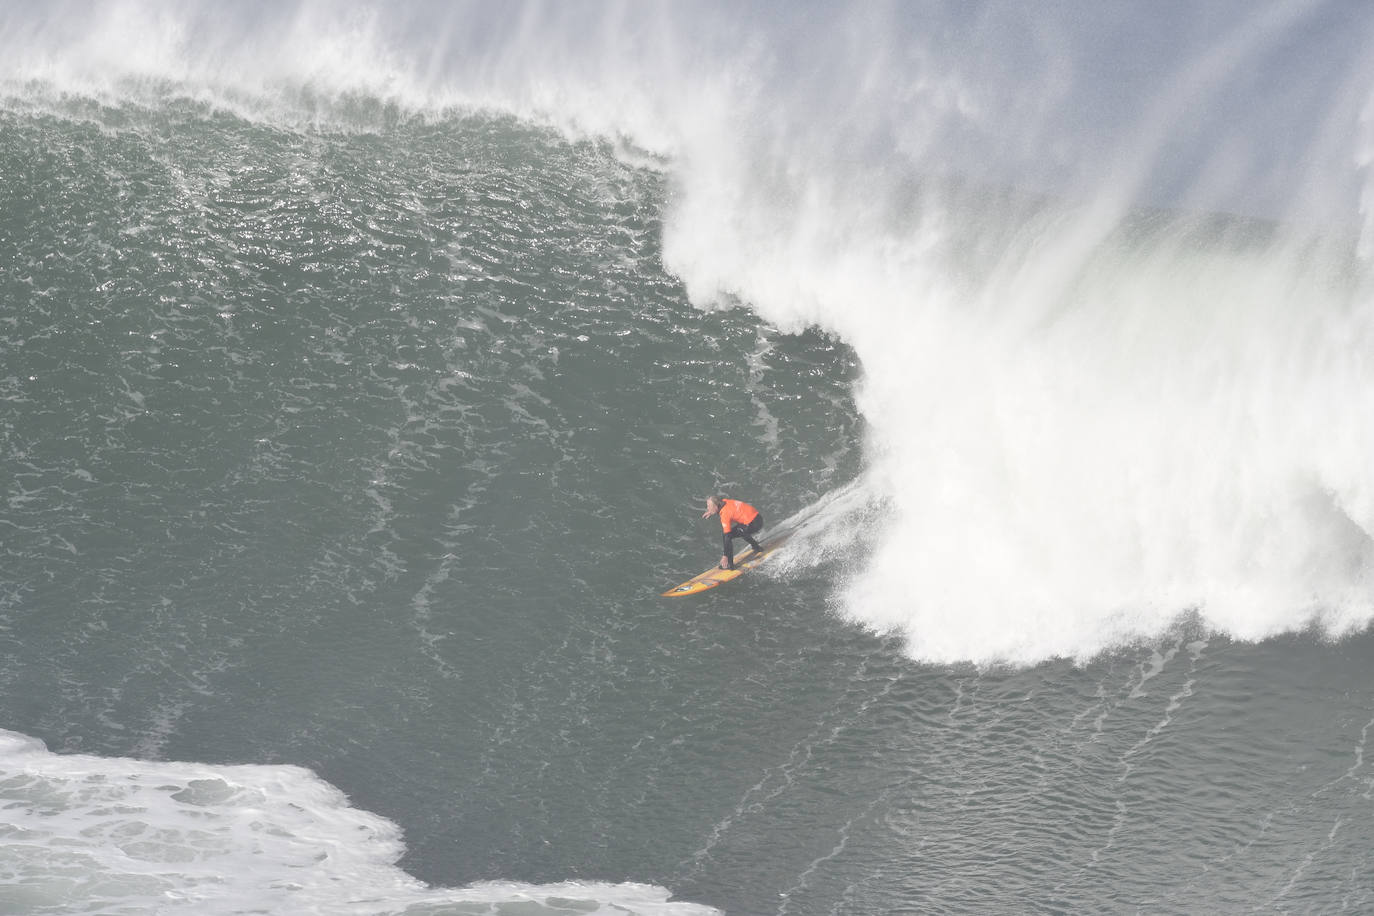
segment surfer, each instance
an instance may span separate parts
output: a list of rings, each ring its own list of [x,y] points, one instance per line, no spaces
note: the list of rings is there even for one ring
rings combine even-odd
[[[714,495],[707,498],[705,511],[702,518],[718,514],[723,530],[724,553],[719,564],[721,569],[734,569],[734,553],[733,540],[738,537],[743,539],[757,552],[762,552],[762,548],[753,537],[763,526],[763,515],[754,507],[741,501]]]

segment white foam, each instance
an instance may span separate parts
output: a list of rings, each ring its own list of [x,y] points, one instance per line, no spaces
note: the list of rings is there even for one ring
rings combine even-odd
[[[790,295],[771,287],[773,275],[825,297],[803,307],[806,321],[818,314],[856,348],[866,372],[859,400],[871,428],[871,469],[860,485],[888,515],[883,536],[863,573],[851,578],[840,601],[846,614],[874,628],[907,633],[919,658],[1033,661],[1052,655],[1088,655],[1112,644],[1160,632],[1182,611],[1197,610],[1209,625],[1246,640],[1319,623],[1335,634],[1366,625],[1374,611],[1374,492],[1366,471],[1374,457],[1374,373],[1363,355],[1374,343],[1369,300],[1282,248],[1194,251],[1172,237],[1130,252],[1100,248],[1086,255],[1075,276],[1051,289],[1023,283],[1018,269],[969,293],[951,289],[919,263],[904,272],[908,284],[883,279],[892,264],[880,255],[819,261],[811,251],[749,268],[764,279],[737,291],[776,321],[795,315]],[[1004,257],[1034,264],[1036,252],[1012,249]]]
[[[1111,645],[1159,634],[1185,611],[1242,640],[1318,625],[1336,635],[1366,626],[1374,616],[1374,424],[1374,313],[1368,263],[1354,261],[1346,236],[1354,208],[1327,206],[1358,183],[1360,124],[1339,119],[1369,84],[1367,71],[1338,73],[1320,134],[1294,141],[1293,160],[1271,159],[1249,186],[1218,180],[1228,148],[1197,164],[1177,159],[1181,112],[1201,118],[1274,43],[1296,6],[1223,32],[1194,56],[1146,62],[1169,74],[1139,125],[1127,122],[1103,144],[1096,166],[1068,155],[1059,192],[1038,196],[936,177],[964,147],[953,120],[1012,144],[1036,137],[1064,113],[1001,111],[1000,135],[981,102],[999,74],[971,74],[967,92],[923,83],[920,63],[884,74],[873,93],[881,103],[911,92],[902,113],[931,131],[902,148],[903,124],[887,125],[900,146],[872,167],[834,159],[841,132],[786,124],[680,161],[675,202],[666,230],[665,259],[698,303],[743,300],[781,328],[818,324],[855,346],[864,370],[858,403],[868,421],[870,470],[858,485],[886,515],[881,538],[862,572],[846,576],[839,607],[858,623],[908,635],[911,654],[924,659],[1032,662],[1054,655],[1089,656]],[[1142,211],[1151,203],[1221,199],[1289,222],[1284,229]],[[879,131],[885,117],[860,98],[839,130]],[[1273,190],[1274,174],[1288,174],[1299,191],[1287,198]],[[969,159],[974,175],[992,156],[975,143]],[[1326,226],[1319,242],[1296,227]],[[834,528],[861,528],[840,512]],[[1248,142],[1275,143],[1258,131]]]
[[[460,889],[429,888],[395,866],[404,849],[399,829],[391,821],[350,806],[343,793],[305,769],[292,766],[223,766],[49,753],[40,740],[0,729],[0,797],[3,801],[4,856],[0,856],[0,908],[7,912],[239,914],[386,914],[447,912],[471,914],[532,913],[662,914],[669,916],[715,913],[710,907],[668,901],[668,891],[647,885],[567,882],[548,886],[495,881]]]

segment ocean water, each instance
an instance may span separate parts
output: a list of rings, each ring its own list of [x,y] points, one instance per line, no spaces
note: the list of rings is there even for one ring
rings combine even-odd
[[[0,913],[727,914],[1368,912],[1374,905],[1374,763],[1365,759],[1374,718],[1374,300],[1371,296],[1374,21],[1359,4],[1289,3],[1108,9],[1082,4],[753,5],[7,3],[0,8]],[[722,491],[752,501],[790,542],[761,570],[695,600],[657,596],[719,557],[703,496]]]

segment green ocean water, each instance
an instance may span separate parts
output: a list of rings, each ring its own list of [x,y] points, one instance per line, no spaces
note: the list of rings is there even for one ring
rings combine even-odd
[[[700,601],[663,601],[656,593],[715,561],[719,536],[698,515],[701,496],[721,489],[760,505],[771,522],[815,516],[856,485],[867,461],[857,358],[842,341],[818,330],[777,329],[742,307],[701,311],[662,264],[661,222],[675,191],[664,171],[507,116],[455,115],[351,130],[270,126],[187,101],[155,108],[83,103],[12,107],[0,116],[0,447],[6,472],[0,532],[0,726],[42,740],[52,754],[9,748],[1,786],[16,816],[5,861],[7,912],[241,912],[515,912],[534,887],[548,887],[536,912],[586,912],[641,884],[729,913],[1360,911],[1371,903],[1370,637],[1294,636],[1237,644],[1186,616],[1155,640],[1136,640],[1085,661],[978,667],[913,662],[908,640],[847,618],[833,589],[857,574],[886,513],[880,502],[837,517],[850,531],[844,549],[809,547]],[[201,839],[130,789],[115,820],[89,787],[140,779],[184,785],[177,802],[230,818],[248,790],[267,793],[274,764],[303,767],[402,831],[404,846],[379,855],[431,887],[398,891],[349,871],[347,831],[303,865],[240,857],[234,830],[187,858],[166,852]],[[230,889],[214,903],[170,903],[131,860],[171,888],[203,866]],[[344,906],[291,887],[291,867],[359,881]],[[258,807],[254,830],[314,836]],[[515,882],[479,906],[462,888],[479,881]],[[66,856],[72,835],[115,855]],[[262,778],[228,770],[231,763],[264,766]],[[167,776],[160,761],[207,767]],[[579,909],[568,881],[597,901]]]

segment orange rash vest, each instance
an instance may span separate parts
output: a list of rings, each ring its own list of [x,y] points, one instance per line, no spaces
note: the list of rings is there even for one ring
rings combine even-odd
[[[719,516],[723,531],[728,533],[736,523],[746,525],[759,515],[758,509],[748,504],[734,499],[724,499],[719,512]]]

